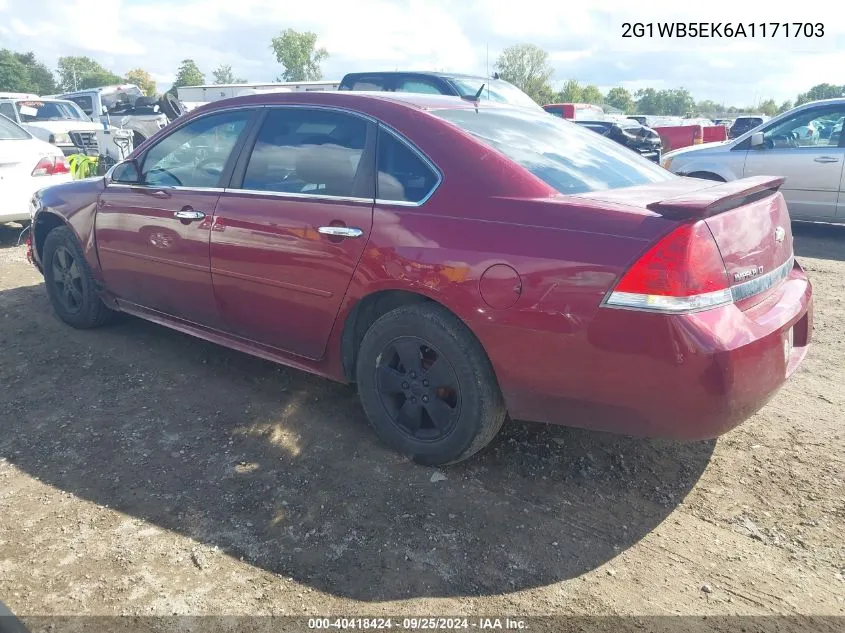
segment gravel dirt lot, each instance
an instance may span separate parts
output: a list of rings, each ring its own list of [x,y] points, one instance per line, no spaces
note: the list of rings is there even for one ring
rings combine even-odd
[[[53,317],[39,273],[27,263],[15,229],[0,228],[0,600],[19,616],[220,614],[451,615],[845,615],[845,361],[845,226],[796,227],[796,254],[816,286],[815,340],[805,364],[773,401],[745,424],[717,441],[686,444],[641,440],[539,424],[509,423],[490,448],[468,462],[439,471],[418,466],[380,446],[367,424],[353,390],[130,318],[95,331],[74,331]]]

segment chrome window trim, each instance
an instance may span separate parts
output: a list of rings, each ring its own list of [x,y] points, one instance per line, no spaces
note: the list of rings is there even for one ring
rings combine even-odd
[[[200,187],[178,186],[167,186],[163,185],[159,186],[147,184],[131,184],[125,183],[109,182],[105,188],[137,189],[141,189],[161,191],[189,191],[212,192],[222,193],[226,189],[215,187]]]
[[[443,181],[443,173],[435,163],[413,143],[400,133],[390,126],[382,122],[378,122],[379,128],[390,134],[399,142],[403,144],[415,154],[433,171],[436,176],[437,180],[427,194],[418,202],[406,201],[387,200],[378,198],[378,146],[376,149],[376,196],[375,203],[379,205],[390,206],[411,207],[411,208],[423,206],[435,193]]]
[[[794,266],[794,253],[790,255],[789,259],[777,268],[759,277],[731,287],[731,292],[734,303],[743,300],[763,292],[771,288],[783,279],[787,278]]]
[[[258,196],[273,197],[288,199],[317,200],[340,202],[365,203],[372,205],[374,202],[374,198],[365,198],[346,196],[336,196],[332,195],[303,193],[269,191],[251,189],[231,188],[224,188],[222,192],[230,194],[241,194]]]

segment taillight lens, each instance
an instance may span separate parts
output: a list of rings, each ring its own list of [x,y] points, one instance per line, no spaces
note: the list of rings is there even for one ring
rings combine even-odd
[[[610,306],[666,312],[688,312],[715,307],[732,302],[729,279],[715,239],[704,221],[681,225],[651,248],[625,273],[604,303]]]
[[[33,170],[31,175],[35,177],[62,174],[70,172],[69,164],[64,156],[51,156],[41,158]]]

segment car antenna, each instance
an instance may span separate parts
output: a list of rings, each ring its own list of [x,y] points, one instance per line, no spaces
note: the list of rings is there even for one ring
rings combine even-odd
[[[467,95],[462,95],[463,99],[474,102],[478,102],[484,89],[487,84],[482,84],[478,91],[473,96]]]

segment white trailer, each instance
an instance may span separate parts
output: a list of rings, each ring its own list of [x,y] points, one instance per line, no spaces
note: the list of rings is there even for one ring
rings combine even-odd
[[[178,99],[185,103],[206,103],[243,95],[267,92],[338,90],[340,81],[306,81],[304,82],[252,83],[236,84],[222,84],[181,87],[177,89]]]

